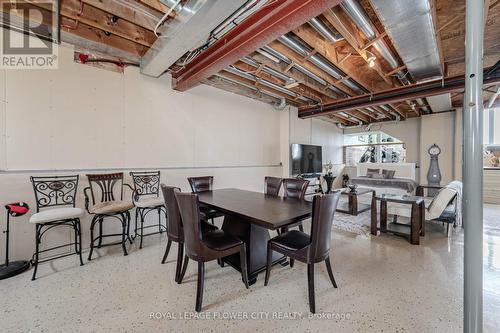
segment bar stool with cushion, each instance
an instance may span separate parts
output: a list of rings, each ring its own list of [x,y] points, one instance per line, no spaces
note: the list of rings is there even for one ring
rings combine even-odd
[[[135,225],[133,239],[139,236],[140,238],[140,243],[139,248],[142,249],[143,237],[160,233],[166,231],[166,227],[161,223],[162,212],[167,220],[167,213],[164,205],[164,201],[159,194],[160,176],[160,171],[147,171],[145,172],[130,172],[134,186],[134,204],[136,208],[135,215]],[[144,226],[144,220],[148,213],[156,211],[158,214],[158,224]],[[158,231],[145,234],[143,229],[154,228],[157,227]],[[138,219],[140,216],[140,228],[138,228]]]
[[[168,186],[164,184],[161,184],[161,188],[168,216],[167,240],[168,240],[166,249],[162,261],[162,265],[166,262],[172,242],[178,242],[178,251],[176,272],[175,277],[175,281],[180,284],[182,282],[181,278],[181,270],[184,248],[184,233],[180,213],[175,197],[175,192],[180,192],[180,188]],[[201,221],[201,232],[204,233],[216,230],[219,228],[205,221]],[[187,261],[184,266],[184,271],[187,266]]]
[[[188,181],[193,193],[197,193],[208,192],[212,191],[214,176],[202,176],[200,177],[188,177]],[[207,220],[205,221],[211,220],[214,225],[214,219],[219,217],[223,217],[224,214],[213,209],[212,208],[201,205],[200,208],[202,215],[202,219]]]
[[[82,255],[80,217],[85,213],[82,209],[75,207],[75,202],[79,178],[78,174],[73,176],[32,177],[31,180],[34,190],[37,207],[37,213],[31,216],[29,222],[36,225],[35,251],[32,261],[34,268],[32,280],[36,279],[38,264],[51,260],[75,254],[79,255],[80,265],[83,265]],[[40,245],[42,241],[42,236],[50,229],[63,226],[73,228],[75,241],[54,247],[40,250]],[[68,253],[60,254],[41,259],[39,258],[39,254],[74,245],[74,250]]]
[[[287,198],[300,200],[304,200],[307,189],[309,184],[309,180],[291,178],[283,179],[284,194],[284,198]],[[290,225],[285,228],[284,227],[285,231],[298,225],[300,231],[303,231],[303,227],[302,222],[299,222],[294,224]]]
[[[202,234],[200,219],[199,202],[197,194],[187,193],[181,193],[176,190],[175,195],[179,208],[182,220],[184,231],[184,238],[186,250],[185,266],[189,258],[198,262],[198,274],[196,304],[195,309],[197,312],[201,311],[204,283],[204,263],[209,261],[223,258],[230,255],[239,253],[240,257],[242,278],[246,288],[248,289],[248,281],[245,244],[239,239],[227,233],[222,230],[218,230]]]
[[[280,191],[281,186],[283,182],[283,178],[273,177],[265,177],[265,194],[274,196],[278,196]]]
[[[267,254],[267,263],[265,281],[265,285],[268,285],[272,261],[272,252],[276,251],[290,258],[290,266],[293,267],[293,261],[296,260],[308,264],[308,282],[310,311],[315,314],[314,274],[314,264],[320,262],[325,261],[329,276],[334,288],[338,288],[333,275],[329,258],[332,223],[340,195],[340,191],[329,194],[314,196],[313,200],[312,215],[311,236],[297,230],[288,231],[277,236],[268,241]]]
[[[127,255],[126,240],[128,239],[132,242],[129,236],[130,216],[130,211],[134,206],[133,202],[123,200],[124,192],[124,188],[127,187],[133,192],[132,186],[123,183],[123,173],[111,173],[109,174],[91,174],[87,175],[89,186],[84,189],[86,211],[93,216],[90,228],[91,238],[88,260],[91,260],[96,241],[98,242],[97,247],[116,245],[121,244],[125,256]],[[121,233],[103,234],[103,223],[105,219],[110,220],[117,220],[120,222],[122,229]],[[121,236],[121,241],[104,244],[102,244],[102,239],[108,237]],[[96,224],[99,224],[99,235],[94,238],[94,229]]]

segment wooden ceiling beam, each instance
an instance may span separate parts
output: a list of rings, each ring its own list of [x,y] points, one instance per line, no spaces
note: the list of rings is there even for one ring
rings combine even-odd
[[[332,8],[323,13],[323,15],[327,20],[344,38],[357,53],[368,63],[369,54],[367,54],[367,50],[362,49],[363,47],[356,37],[351,31],[354,31],[355,29],[354,25],[350,24],[339,15],[340,9],[338,8]],[[370,69],[375,70],[384,81],[390,86],[394,86],[392,79],[388,78],[378,62],[376,62],[374,67]]]
[[[378,82],[376,83],[367,76],[368,65],[361,67],[348,60],[353,56],[348,54],[338,62],[337,60],[335,44],[326,43],[324,39],[313,29],[307,25],[304,25],[292,31],[301,39],[311,47],[315,49],[322,56],[349,76],[355,81],[369,91],[380,89],[385,89],[390,87],[386,84]],[[374,82],[376,86],[373,86]]]
[[[102,30],[95,28],[84,23],[78,23],[80,24],[70,27],[61,26],[61,32],[67,33],[88,41],[96,43],[100,45],[105,45],[112,49],[124,51],[132,56],[141,56],[147,51],[147,47],[112,34],[108,35]],[[42,6],[38,7],[39,6],[32,6],[42,13],[42,22],[38,22],[44,25],[49,25],[49,20],[52,16],[51,12]],[[1,6],[3,10],[9,10],[10,7],[7,5]],[[20,20],[24,18],[19,16]],[[113,53],[109,55],[115,56]]]
[[[161,18],[161,14],[147,7],[139,5],[137,6],[141,6],[142,11],[135,10],[133,6],[123,6],[119,5],[113,0],[83,0],[84,3],[93,7],[97,8],[110,14],[114,15],[137,25],[148,30],[152,31],[160,18]]]
[[[80,22],[90,26],[120,37],[147,47],[150,47],[156,39],[156,36],[150,31],[120,18],[114,22],[112,20],[112,15],[106,12],[91,6],[81,3],[77,0],[63,0],[61,7],[61,15],[66,18],[75,21],[74,26]],[[51,8],[39,3],[32,2],[35,6],[50,10]]]
[[[138,2],[159,12],[164,14],[168,12],[170,10],[168,6],[164,5],[163,3],[158,0],[135,0]]]

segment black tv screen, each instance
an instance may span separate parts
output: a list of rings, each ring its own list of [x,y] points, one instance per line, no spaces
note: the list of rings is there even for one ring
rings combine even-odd
[[[292,175],[322,173],[322,147],[320,146],[300,144],[291,144],[291,151]]]

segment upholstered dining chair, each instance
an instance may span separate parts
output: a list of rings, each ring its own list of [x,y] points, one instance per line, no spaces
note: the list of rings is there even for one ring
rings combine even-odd
[[[315,313],[314,271],[314,264],[325,261],[329,276],[334,288],[338,288],[333,275],[329,257],[330,253],[331,230],[335,212],[341,193],[338,191],[330,194],[318,195],[313,197],[311,235],[295,230],[288,231],[277,236],[268,241],[267,254],[267,263],[265,281],[265,285],[268,285],[270,275],[272,260],[272,252],[276,251],[290,258],[290,267],[294,266],[294,259],[307,264],[309,303],[311,312]]]
[[[265,194],[274,196],[278,196],[280,191],[283,180],[282,178],[274,177],[270,177],[266,176],[265,179]]]
[[[79,175],[69,176],[30,177],[33,186],[37,208],[37,212],[31,216],[29,222],[35,224],[36,229],[35,240],[35,252],[31,261],[34,268],[32,280],[36,279],[38,264],[59,258],[74,254],[79,255],[80,265],[83,265],[82,254],[80,217],[85,213],[81,208],[75,207],[75,202],[78,185]],[[42,241],[42,236],[50,229],[56,228],[54,227],[71,227],[74,231],[75,241],[54,247],[40,250],[40,245]],[[43,259],[39,258],[40,254],[62,248],[74,245],[74,252],[71,252],[53,256]]]
[[[134,204],[136,208],[135,213],[135,225],[133,239],[140,236],[140,243],[139,248],[142,249],[143,237],[160,233],[167,230],[164,224],[163,226],[161,219],[162,215],[163,214],[167,220],[167,214],[163,198],[160,197],[159,184],[160,186],[160,171],[144,171],[140,172],[129,172],[133,180],[134,190]],[[151,212],[158,212],[158,224],[144,226],[145,217]],[[149,229],[152,228],[158,228],[158,232],[150,232],[144,235],[144,229]],[[140,226],[138,229],[138,220],[140,217]]]
[[[190,185],[192,192],[195,193],[209,192],[212,191],[214,176],[201,176],[199,177],[188,177],[188,181]],[[214,225],[214,219],[219,217],[223,217],[224,214],[213,209],[212,208],[201,205],[200,208],[202,215],[202,219],[207,220],[211,220]]]
[[[230,255],[239,253],[242,278],[247,289],[248,289],[248,281],[245,244],[239,239],[221,230],[209,232],[202,235],[201,229],[199,205],[198,195],[191,193],[183,193],[176,191],[175,196],[178,203],[184,230],[184,238],[186,250],[185,266],[188,262],[188,258],[198,262],[198,269],[197,290],[195,310],[201,312],[204,284],[204,264],[209,261],[223,258]],[[183,276],[179,277],[182,281]]]
[[[166,262],[171,246],[172,242],[178,243],[177,264],[176,268],[175,281],[180,284],[182,282],[181,275],[181,271],[184,249],[184,233],[180,214],[175,195],[176,192],[180,192],[180,188],[164,185],[166,184],[161,184],[161,188],[168,217],[167,238],[168,240],[164,255],[161,263],[163,264]],[[201,221],[201,230],[202,234],[211,231],[217,230],[217,227],[204,221]],[[185,269],[187,266],[187,262],[184,267]]]
[[[284,197],[287,198],[300,200],[304,200],[307,189],[309,185],[309,180],[291,178],[283,179]],[[285,228],[284,227],[285,231],[298,225],[300,231],[303,231],[303,227],[302,222],[299,222],[294,224],[290,225]]]
[[[88,213],[93,216],[90,228],[91,237],[90,242],[90,251],[87,260],[91,260],[96,241],[98,242],[97,247],[116,245],[121,244],[125,257],[127,254],[126,243],[127,239],[132,243],[129,233],[130,223],[130,211],[134,206],[133,201],[124,200],[124,188],[127,187],[133,192],[133,188],[129,185],[124,183],[123,178],[123,173],[111,173],[107,174],[87,174],[89,186],[84,189],[85,201],[85,206]],[[120,221],[122,229],[121,233],[103,234],[103,223],[106,219],[110,220],[112,219]],[[104,244],[102,244],[102,239],[108,237],[121,236],[121,241]],[[99,235],[94,238],[94,228],[97,223],[99,226]]]

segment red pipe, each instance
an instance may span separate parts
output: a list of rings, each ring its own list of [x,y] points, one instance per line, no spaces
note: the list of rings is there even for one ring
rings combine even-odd
[[[192,62],[179,72],[174,74],[172,85],[175,90],[184,91],[199,84],[202,80],[207,78],[252,52],[276,39],[280,36],[298,27],[302,24],[319,15],[326,10],[339,4],[342,0],[275,0],[262,8],[252,15],[207,49]]]

